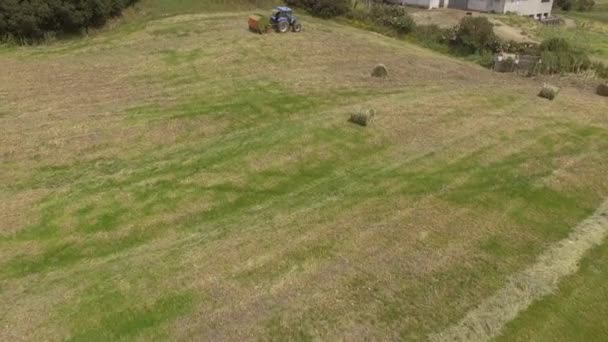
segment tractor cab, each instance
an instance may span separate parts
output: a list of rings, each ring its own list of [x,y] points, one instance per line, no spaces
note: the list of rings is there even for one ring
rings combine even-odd
[[[293,14],[293,12],[291,8],[282,6],[278,6],[280,7],[277,7],[273,10],[272,15],[270,19],[273,24],[277,24],[281,21],[286,21],[291,25],[296,21],[296,17]]]
[[[279,33],[285,33],[291,28],[293,32],[299,32],[302,30],[302,26],[294,15],[292,9],[288,7],[280,6],[274,9],[272,14],[270,18],[270,22],[272,26],[274,26]]]

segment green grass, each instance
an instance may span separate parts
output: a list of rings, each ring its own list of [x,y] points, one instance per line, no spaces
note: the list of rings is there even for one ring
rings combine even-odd
[[[591,213],[608,190],[604,175],[608,150],[608,134],[601,98],[565,90],[555,102],[547,103],[536,97],[537,85],[528,80],[510,86],[484,70],[399,41],[307,17],[305,33],[261,36],[247,32],[242,14],[210,18],[202,16],[156,20],[148,19],[81,41],[7,51],[0,59],[31,78],[4,80],[7,91],[0,118],[7,134],[0,136],[8,172],[1,175],[0,198],[18,218],[0,233],[0,322],[29,339],[69,340],[230,339],[254,335],[264,340],[332,339],[363,328],[370,339],[421,339],[459,319],[474,305],[503,285],[509,275],[528,265],[549,244],[566,236],[574,225]],[[152,17],[199,11],[198,3],[168,2],[144,3]],[[353,109],[377,108],[378,120],[366,129],[346,122]],[[30,74],[47,63],[65,76],[50,89],[36,87],[46,84],[46,73]],[[387,80],[372,80],[367,74],[378,61],[386,61],[393,72]],[[219,2],[204,10],[226,10],[230,7]],[[74,100],[74,88],[83,93]]]
[[[78,325],[76,329],[78,331],[68,341],[93,341],[126,340],[132,339],[139,335],[145,334],[147,330],[152,328],[157,329],[166,321],[170,321],[190,311],[195,302],[194,297],[191,293],[178,294],[172,294],[164,296],[148,306],[143,308],[137,309],[137,303],[131,303],[131,308],[125,311],[120,312],[116,312],[114,308],[116,306],[124,305],[124,301],[130,301],[119,293],[114,293],[109,295],[111,298],[84,304],[80,310],[83,314],[90,315],[91,311],[96,310],[107,310],[93,327],[88,329],[84,326]]]
[[[608,25],[599,29],[590,28],[584,25],[575,28],[569,29],[550,27],[543,27],[540,29],[538,34],[543,40],[547,39],[560,37],[566,39],[574,46],[584,50],[591,56],[608,61],[608,39],[606,39],[606,33],[608,29]]]
[[[563,25],[559,26],[543,25],[534,20],[525,17],[514,15],[501,15],[497,16],[500,20],[513,27],[520,28],[538,40],[543,40],[556,37],[565,38],[574,46],[587,51],[592,56],[601,60],[608,61],[608,41],[607,37],[608,29],[608,3],[605,1],[598,1],[592,10],[584,12],[574,11],[565,12],[556,10],[555,14],[566,18],[574,20],[576,26],[568,28]]]
[[[559,11],[558,14],[570,17],[581,20],[588,20],[599,21],[604,23],[608,23],[608,1],[604,0],[595,0],[595,4],[591,10],[587,11],[569,11],[567,12],[563,11]]]
[[[207,0],[203,1],[197,0],[141,0],[136,6],[145,10],[146,14],[150,15],[155,18],[166,16],[181,14],[187,14],[205,12],[230,12],[246,10],[252,10],[258,8],[266,8],[280,4],[280,2],[267,0]]]
[[[559,14],[575,20],[577,24],[577,28],[574,32],[573,40],[583,43],[592,54],[608,62],[608,39],[606,38],[608,33],[608,1],[602,0],[598,0],[591,10],[583,12],[575,11],[563,12],[559,12]]]
[[[608,314],[608,307],[605,300],[608,296],[608,244],[604,243],[600,246],[595,248],[582,261],[578,273],[563,280],[560,284],[556,293],[540,300],[535,303],[508,325],[503,334],[497,341],[603,341],[608,334],[608,323],[605,318]]]

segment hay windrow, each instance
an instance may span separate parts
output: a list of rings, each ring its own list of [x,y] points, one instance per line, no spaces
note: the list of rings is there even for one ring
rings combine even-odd
[[[578,271],[580,261],[586,252],[603,241],[608,234],[608,199],[600,207],[593,215],[578,225],[567,238],[554,244],[539,256],[536,263],[525,270],[511,277],[506,286],[484,301],[470,312],[459,322],[440,333],[429,336],[431,341],[488,341],[498,336],[505,325],[527,308],[535,301],[556,291],[561,279]]]

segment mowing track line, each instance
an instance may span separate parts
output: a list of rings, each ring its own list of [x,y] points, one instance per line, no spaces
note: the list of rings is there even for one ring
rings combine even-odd
[[[431,341],[487,341],[498,336],[505,325],[516,317],[519,313],[527,308],[535,301],[556,291],[561,278],[573,274],[578,271],[580,261],[588,250],[597,245],[601,244],[608,234],[608,201],[606,199],[594,214],[576,226],[567,238],[552,245],[542,254],[538,258],[536,262],[528,268],[512,276],[505,286],[468,313],[461,321],[441,332],[429,336]]]

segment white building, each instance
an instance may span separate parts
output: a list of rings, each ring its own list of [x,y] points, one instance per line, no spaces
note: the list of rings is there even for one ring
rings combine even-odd
[[[553,0],[388,0],[393,3],[398,4],[416,6],[430,9],[433,8],[450,8],[483,12],[490,12],[503,13],[512,12],[536,18],[536,19],[547,18],[551,15]]]

